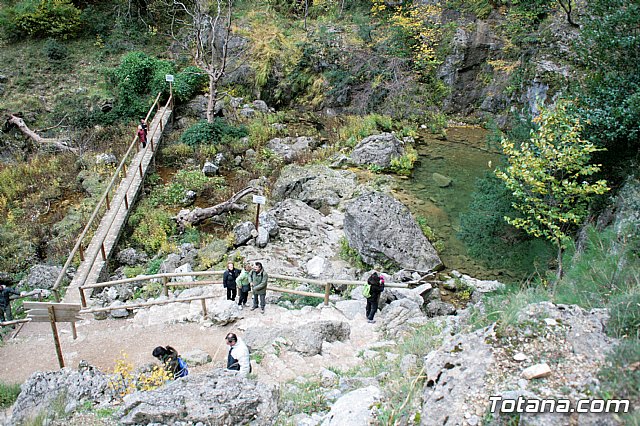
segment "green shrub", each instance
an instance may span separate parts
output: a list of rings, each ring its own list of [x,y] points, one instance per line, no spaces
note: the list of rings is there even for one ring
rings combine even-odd
[[[196,94],[201,91],[208,81],[208,76],[199,68],[194,66],[190,66],[181,71],[175,76],[175,80],[173,84],[173,92],[177,101],[182,102],[188,101]]]
[[[10,407],[16,400],[21,390],[19,384],[9,384],[0,382],[0,408],[4,409]]]
[[[406,176],[410,176],[413,170],[414,165],[418,158],[418,155],[414,148],[410,146],[408,146],[405,151],[404,155],[396,158],[392,158],[390,166],[390,170],[395,173],[399,175]]]
[[[30,12],[26,12],[16,17],[16,22],[17,28],[30,36],[40,38],[49,37],[66,39],[73,37],[79,32],[81,25],[80,15],[81,11],[74,6],[70,0],[41,0],[34,10]]]
[[[223,119],[216,117],[212,123],[205,121],[201,121],[188,128],[181,136],[181,142],[189,146],[196,146],[202,144],[212,144],[217,145],[224,141],[243,137],[248,135],[247,130],[243,127],[238,127],[230,125]]]
[[[360,255],[356,249],[351,248],[346,238],[342,237],[340,240],[340,249],[339,254],[341,258],[359,269],[364,270],[369,268],[370,266],[365,263]]]
[[[606,366],[602,368],[598,374],[599,379],[601,380],[604,397],[608,398],[637,400],[640,396],[640,369],[630,367],[636,365],[640,362],[640,340],[636,339],[625,340],[615,347],[611,353],[607,356],[607,362]]]
[[[190,146],[183,143],[178,143],[176,144],[172,144],[161,149],[161,154],[163,163],[169,165],[180,165],[184,164],[184,160],[193,156],[195,150]]]
[[[628,294],[619,295],[612,299],[609,305],[610,316],[607,325],[607,329],[608,333],[618,338],[627,337],[636,339],[640,339],[640,291],[635,291]]]
[[[122,270],[127,279],[128,278],[133,278],[138,276],[144,274],[144,268],[140,266],[135,266],[137,267],[126,267]]]
[[[133,244],[137,247],[141,248],[151,255],[155,255],[158,251],[169,252],[172,250],[173,246],[170,241],[170,236],[174,235],[176,231],[176,226],[171,213],[163,208],[152,204],[148,199],[144,199],[137,207],[131,215],[129,219],[128,225],[133,231],[130,237]]]
[[[164,260],[162,257],[157,257],[149,262],[146,269],[145,274],[150,275],[152,275],[157,274]]]
[[[47,58],[53,61],[62,61],[68,57],[68,51],[67,47],[63,44],[54,39],[49,39],[44,43],[43,51]]]

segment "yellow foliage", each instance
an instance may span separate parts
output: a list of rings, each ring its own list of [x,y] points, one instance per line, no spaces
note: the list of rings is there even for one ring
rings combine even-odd
[[[121,352],[121,358],[117,360],[113,376],[109,382],[109,387],[115,391],[121,397],[136,391],[147,391],[155,389],[172,379],[171,375],[162,366],[154,365],[150,372],[143,372],[135,373],[133,365],[128,360],[127,353]]]
[[[495,71],[508,73],[509,74],[515,70],[520,65],[520,61],[509,61],[498,59],[494,60],[488,60],[487,62]]]

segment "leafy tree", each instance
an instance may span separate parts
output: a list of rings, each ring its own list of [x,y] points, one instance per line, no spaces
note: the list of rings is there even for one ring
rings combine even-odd
[[[16,18],[16,23],[18,28],[30,36],[39,38],[50,37],[66,39],[70,37],[74,37],[80,29],[81,25],[80,15],[81,11],[75,7],[70,0],[41,0],[37,7],[32,11],[24,13]]]
[[[591,154],[599,150],[594,144],[580,138],[582,127],[579,120],[570,113],[566,102],[559,102],[554,108],[544,109],[534,121],[540,126],[536,132],[532,130],[530,139],[519,146],[505,137],[502,141],[502,149],[507,158],[508,166],[503,170],[496,171],[496,175],[503,181],[514,197],[513,207],[523,215],[522,217],[505,217],[506,221],[534,236],[547,238],[557,247],[558,265],[557,277],[562,278],[562,254],[571,238],[571,230],[583,221],[587,213],[587,203],[595,195],[604,193],[609,189],[603,179],[590,184],[586,179],[601,169],[599,165],[590,164]]]

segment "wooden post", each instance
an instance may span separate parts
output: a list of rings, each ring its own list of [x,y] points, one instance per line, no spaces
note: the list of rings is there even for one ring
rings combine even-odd
[[[126,163],[123,163],[123,169],[122,167],[123,174],[123,178],[126,177],[127,172],[126,167]]]
[[[80,244],[79,249],[80,260],[83,261],[84,261],[84,250],[82,246],[82,244]]]
[[[86,298],[85,299],[84,289],[81,287],[77,288],[79,289],[81,301],[82,307],[85,308],[87,307]]]
[[[64,362],[60,343],[56,324],[55,319],[55,314],[53,306],[49,306],[48,309],[49,318],[52,330],[54,341],[57,357],[59,362],[60,368],[64,368]]]
[[[71,324],[71,326],[72,336],[75,341],[77,338],[77,332],[75,322],[72,321]]]
[[[60,298],[59,289],[55,289],[54,292],[54,297],[56,301],[57,302],[59,303],[60,302]],[[39,299],[40,301],[40,296]]]
[[[150,141],[151,145],[152,152],[155,151],[153,139],[153,136]]]
[[[143,164],[139,163],[139,173],[141,178],[143,178],[143,174],[142,165]]]
[[[106,198],[106,204],[107,210],[110,210],[110,203],[109,198],[109,194],[107,191]]]
[[[163,292],[166,297],[168,297],[168,279],[165,275],[165,277],[163,277]]]
[[[206,303],[206,299],[201,299],[203,315],[203,319],[204,318],[206,319],[208,314],[207,313]]]
[[[104,240],[101,244],[101,250],[102,260],[105,261],[107,260],[106,255],[106,253],[104,245]]]
[[[258,202],[257,207],[256,218],[255,223],[255,227],[256,231],[258,231],[259,223],[259,221],[260,205]]]
[[[125,206],[127,210],[129,209],[128,194],[125,193],[124,202],[125,202]]]
[[[329,302],[329,297],[330,293],[331,285],[328,281],[325,285],[324,304],[326,306],[328,306]]]

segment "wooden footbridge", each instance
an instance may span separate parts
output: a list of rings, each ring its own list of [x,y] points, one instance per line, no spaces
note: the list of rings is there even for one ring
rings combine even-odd
[[[134,204],[142,188],[147,173],[153,163],[166,125],[172,114],[172,98],[171,94],[164,107],[159,104],[160,94],[158,94],[146,117],[147,123],[155,110],[153,118],[148,127],[147,142],[146,147],[142,147],[136,135],[115,171],[111,180],[69,255],[53,288],[57,302],[61,301],[60,294],[60,287],[67,274],[67,270],[78,255],[80,264],[64,296],[64,303],[81,303],[86,307],[86,301],[80,299],[83,294],[78,290],[83,286],[96,284],[107,270],[108,261],[114,250]]]

